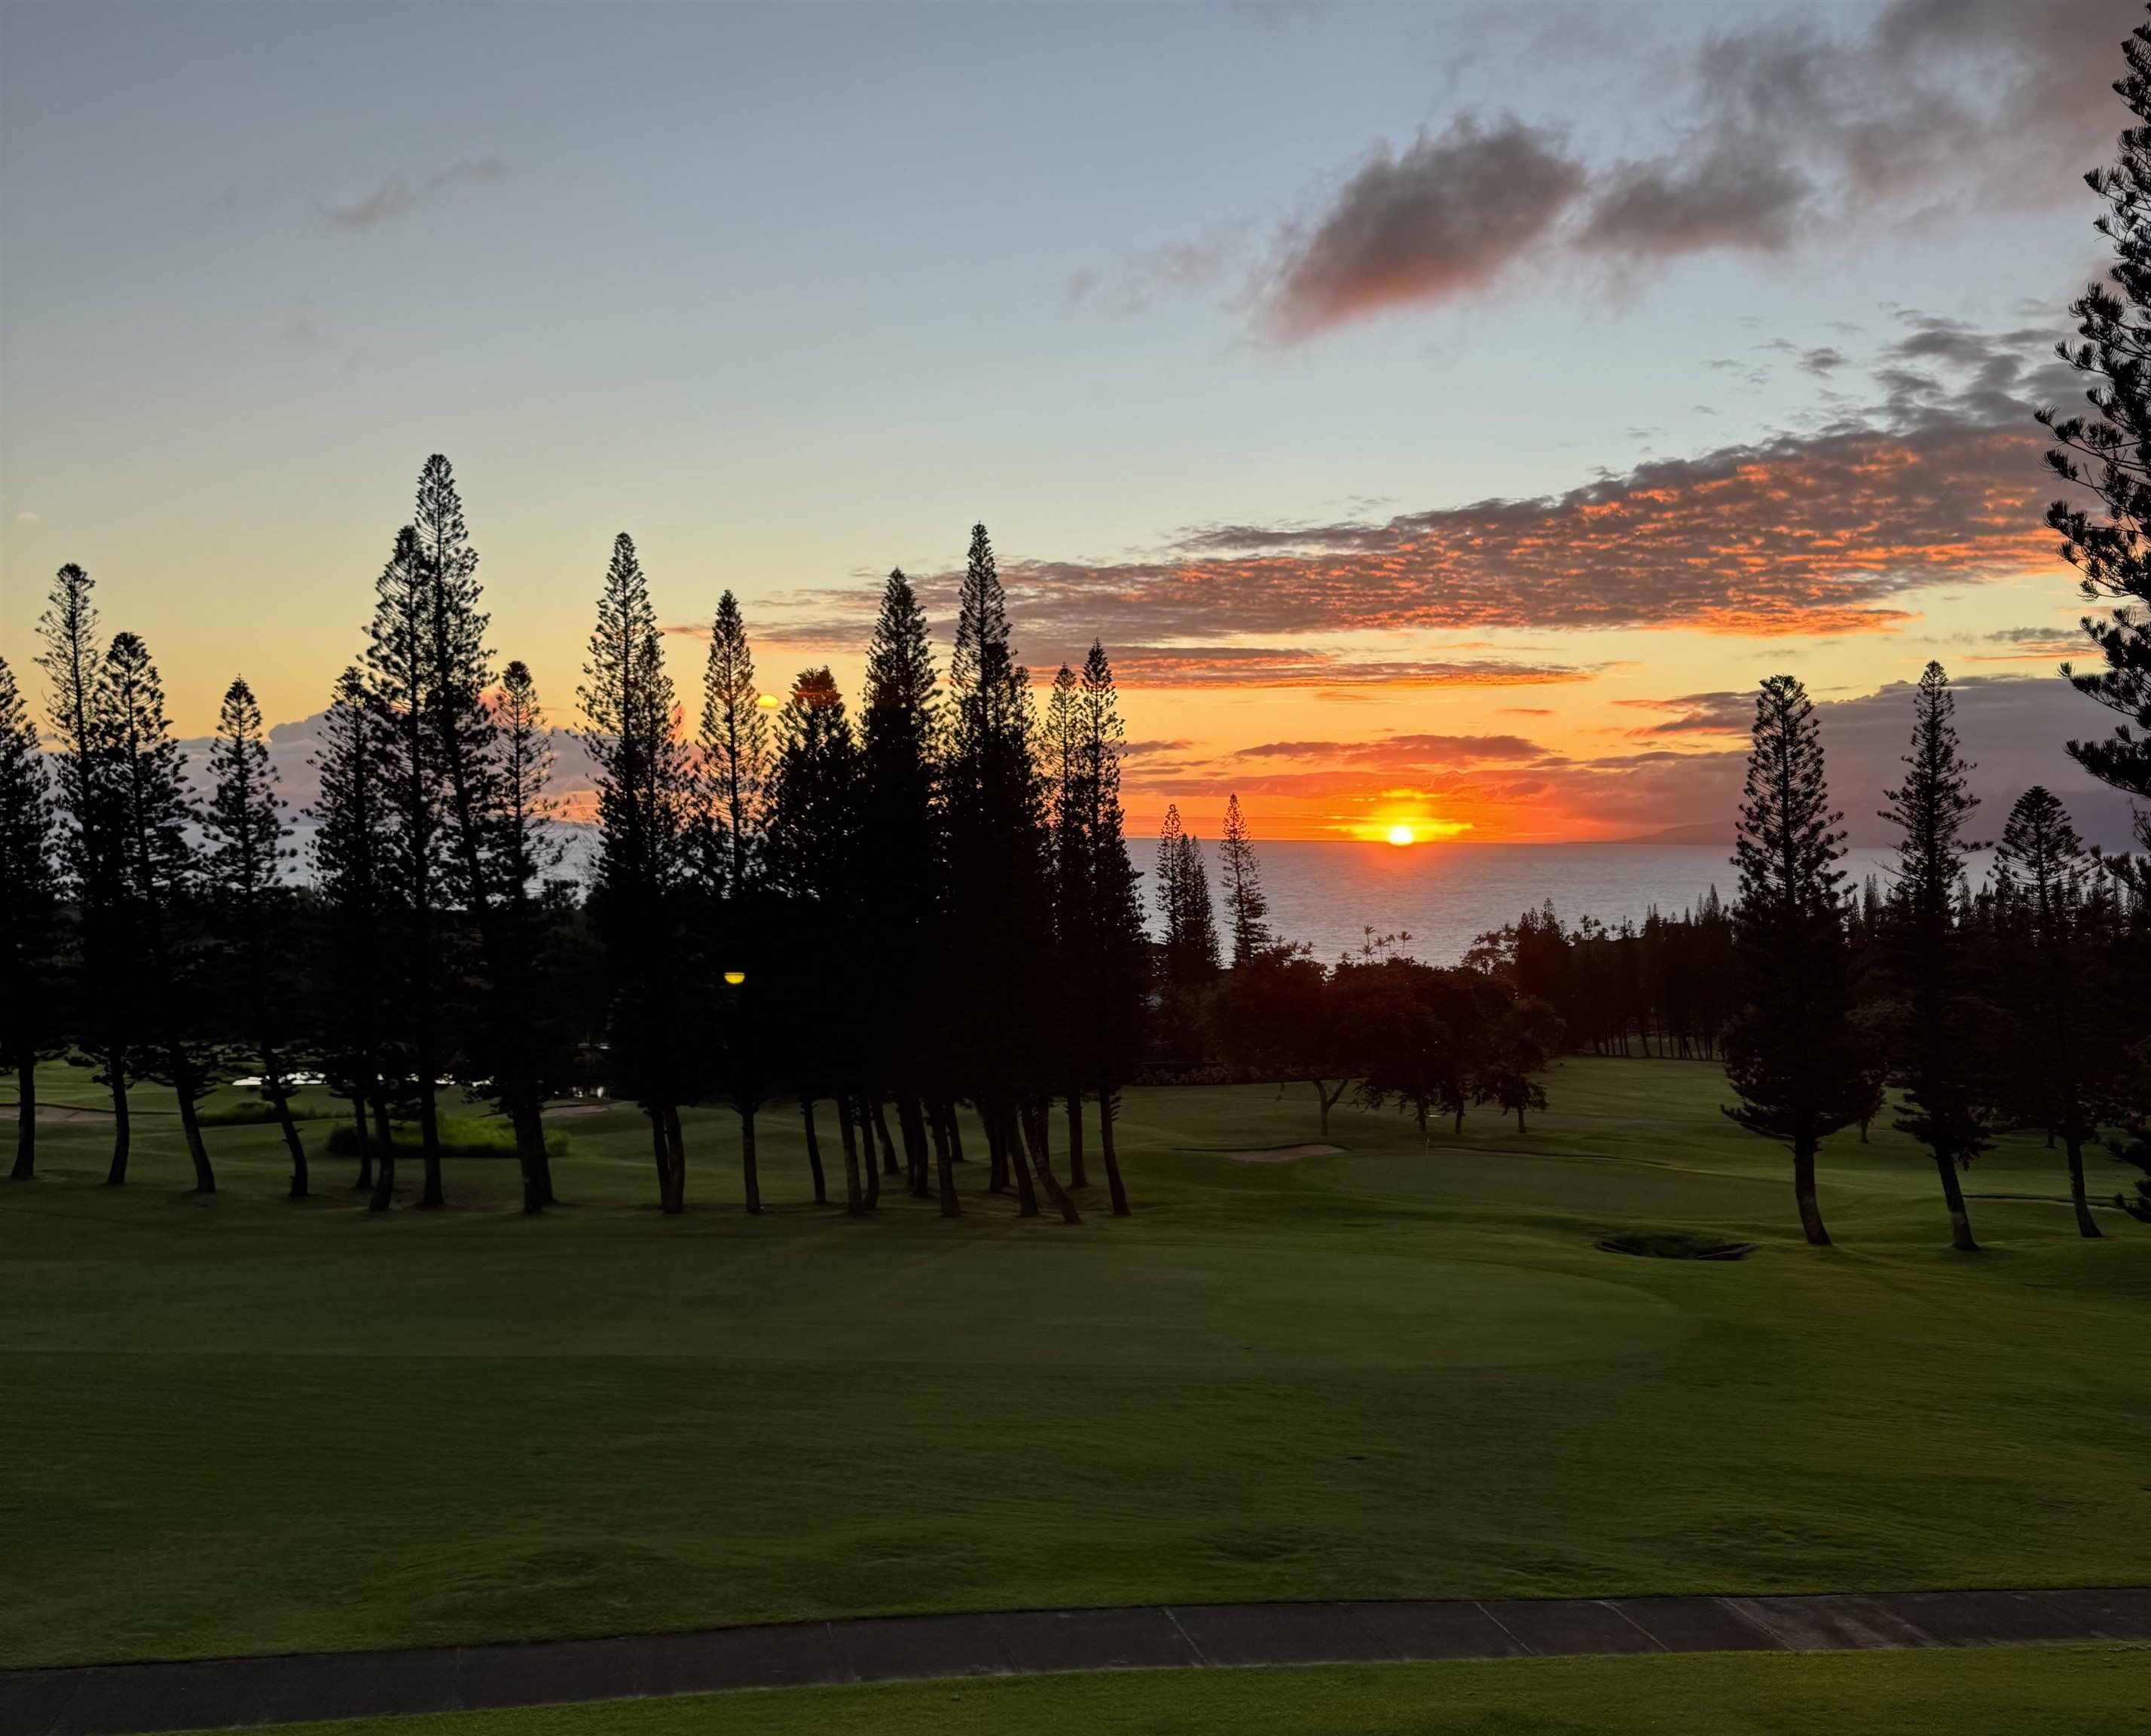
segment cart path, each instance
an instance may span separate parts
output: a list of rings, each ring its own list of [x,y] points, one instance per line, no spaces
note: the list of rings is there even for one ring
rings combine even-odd
[[[1816,1651],[2151,1640],[2151,1587],[2101,1590],[1980,1591],[1793,1596],[1153,1606],[844,1619],[635,1637],[467,1647],[0,1670],[0,1736],[101,1736],[611,1700],[735,1689],[1089,1671],[1727,1651]]]

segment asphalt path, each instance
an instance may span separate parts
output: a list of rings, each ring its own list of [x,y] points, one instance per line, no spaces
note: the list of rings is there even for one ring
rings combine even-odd
[[[0,1736],[104,1736],[610,1700],[738,1689],[1121,1669],[1238,1667],[1617,1654],[1947,1647],[2082,1642],[2151,1642],[2151,1587],[2104,1590],[1974,1591],[1798,1596],[1158,1606],[848,1619],[645,1636],[447,1648],[271,1656],[0,1671]]]

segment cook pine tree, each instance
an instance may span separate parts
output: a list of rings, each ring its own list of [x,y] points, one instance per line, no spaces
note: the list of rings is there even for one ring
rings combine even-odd
[[[17,1139],[9,1177],[17,1182],[34,1179],[36,1156],[37,1065],[41,1057],[60,1051],[58,908],[53,817],[38,732],[20,695],[13,670],[0,657],[0,1060],[13,1070],[17,1083]]]
[[[291,893],[283,870],[290,856],[282,803],[276,793],[260,706],[245,679],[235,678],[224,696],[207,767],[211,791],[201,819],[206,843],[201,864],[210,926],[220,967],[212,981],[235,1049],[259,1074],[261,1096],[271,1106],[291,1162],[288,1197],[305,1199],[310,1188],[307,1156],[291,1109],[291,1058],[299,1037],[296,984],[291,979],[296,949]]]
[[[1843,815],[1831,807],[1816,715],[1801,682],[1782,674],[1764,679],[1758,693],[1749,759],[1735,832],[1739,888],[1733,910],[1739,986],[1745,1005],[1726,1040],[1728,1078],[1742,1101],[1724,1112],[1742,1126],[1791,1148],[1796,1205],[1805,1239],[1813,1246],[1830,1244],[1816,1193],[1816,1155],[1824,1138],[1860,1121],[1869,1096],[1870,1061],[1852,1026],[1852,959],[1845,928]]]
[[[2103,738],[2070,741],[2067,751],[2093,777],[2140,798],[2151,798],[2151,23],[2139,23],[2123,45],[2128,69],[2113,87],[2133,120],[2120,134],[2116,159],[2086,177],[2104,209],[2095,225],[2113,253],[2104,281],[2093,282],[2071,306],[2078,337],[2060,347],[2062,357],[2084,377],[2090,413],[2064,418],[2051,408],[2038,414],[2057,443],[2047,456],[2052,470],[2079,493],[2049,504],[2046,523],[2062,537],[2062,554],[2080,571],[2085,601],[2113,605],[2104,616],[2086,615],[2081,625],[2104,666],[2062,670],[2078,690],[2121,719]],[[2138,835],[2151,851],[2151,807],[2138,810]]]
[[[106,1184],[122,1185],[128,1176],[131,1154],[131,1081],[144,1003],[134,983],[134,949],[127,929],[128,904],[122,894],[121,853],[112,758],[101,728],[96,701],[104,653],[91,576],[77,564],[61,567],[38,629],[43,648],[36,659],[49,685],[48,715],[56,746],[52,758],[62,897],[75,908],[77,963],[70,1019],[73,1044],[110,1096],[114,1128]]]
[[[1957,919],[1965,857],[1976,847],[1964,837],[1966,826],[1978,802],[1967,787],[1971,767],[1961,756],[1947,677],[1940,662],[1928,663],[1915,691],[1913,734],[1900,787],[1885,792],[1890,805],[1880,813],[1900,833],[1888,927],[1893,974],[1906,1010],[1894,1069],[1906,1101],[1895,1125],[1927,1146],[1940,1177],[1956,1250],[1977,1252],[1961,1183],[1961,1174],[1988,1145],[1989,1122],[1981,1094],[1988,1078],[1985,1021],[1967,993],[1966,949]]]
[[[1275,942],[1268,922],[1268,903],[1263,890],[1258,863],[1237,792],[1227,797],[1220,852],[1220,866],[1231,932],[1232,963],[1236,969],[1244,967],[1271,950]]]
[[[741,611],[734,594],[727,589],[718,600],[705,668],[699,737],[701,790],[699,842],[704,858],[701,872],[720,896],[743,894],[751,880],[770,754],[769,736]]]
[[[1993,905],[1998,933],[1994,992],[2009,1018],[2008,1040],[1999,1071],[2014,1121],[2045,1132],[2065,1151],[2075,1222],[2082,1237],[2100,1237],[2087,1196],[2084,1152],[2103,1121],[2119,1118],[2128,1065],[2116,968],[2126,944],[2110,886],[2098,873],[2057,797],[2037,785],[2021,796],[2008,816],[1997,851]]]
[[[151,1013],[150,1063],[139,1070],[172,1088],[198,1193],[215,1193],[216,1183],[197,1111],[200,1101],[215,1084],[210,1051],[202,1040],[201,865],[190,837],[199,819],[190,797],[185,757],[173,736],[159,674],[144,640],[131,631],[114,635],[100,670],[94,705],[116,837],[124,928],[138,949],[133,964]]]
[[[943,1216],[959,1216],[951,1135],[955,1114],[949,1074],[948,1030],[942,997],[924,990],[938,968],[940,929],[941,817],[937,803],[942,721],[938,683],[926,617],[907,576],[898,568],[887,579],[868,651],[861,721],[861,853],[873,871],[863,877],[863,929],[880,963],[872,1011],[872,1034],[889,1071],[908,1158],[931,1136],[936,1193]]]
[[[324,716],[321,748],[312,762],[318,782],[311,843],[323,1056],[331,1085],[352,1101],[361,1165],[355,1186],[368,1192],[370,1209],[388,1210],[396,1184],[396,1152],[391,1135],[389,1102],[396,1064],[390,1008],[400,984],[396,960],[408,955],[393,938],[405,913],[394,898],[387,754],[394,723],[375,707],[362,672],[355,665],[342,672]]]
[[[649,1120],[661,1210],[669,1215],[685,1211],[686,1156],[678,1109],[700,1095],[698,1027],[691,1019],[679,906],[687,857],[694,769],[675,727],[676,691],[664,662],[660,633],[634,543],[625,533],[616,537],[604,581],[579,698],[585,727],[580,736],[596,768],[598,848],[588,907],[602,953],[616,1091],[641,1106]]]

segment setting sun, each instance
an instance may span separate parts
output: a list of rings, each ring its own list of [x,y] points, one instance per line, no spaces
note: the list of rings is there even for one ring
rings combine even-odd
[[[1388,843],[1395,846],[1409,846],[1415,842],[1414,831],[1409,825],[1398,824],[1389,827],[1386,834]]]

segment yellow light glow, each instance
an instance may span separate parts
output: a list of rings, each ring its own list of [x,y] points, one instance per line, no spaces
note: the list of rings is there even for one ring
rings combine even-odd
[[[723,973],[723,980],[727,985],[736,987],[744,984],[747,976],[743,971],[730,970]]]
[[[774,694],[762,694],[758,696],[756,702],[758,707],[765,709],[776,709],[781,706],[782,701]]]
[[[1386,833],[1387,841],[1393,846],[1409,846],[1415,842],[1413,828],[1404,824],[1392,825]]]

